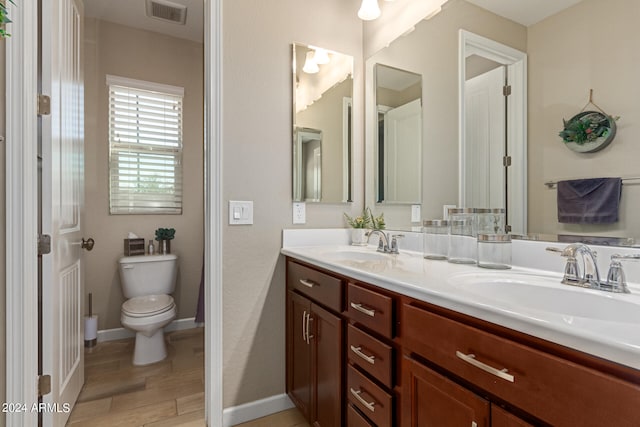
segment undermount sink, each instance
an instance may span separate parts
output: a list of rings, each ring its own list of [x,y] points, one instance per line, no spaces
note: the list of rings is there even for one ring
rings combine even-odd
[[[522,273],[504,273],[469,273],[454,275],[448,278],[449,284],[461,288],[466,292],[480,296],[484,299],[556,314],[597,320],[640,325],[640,300],[636,295],[622,294],[613,294],[561,284],[559,277]]]

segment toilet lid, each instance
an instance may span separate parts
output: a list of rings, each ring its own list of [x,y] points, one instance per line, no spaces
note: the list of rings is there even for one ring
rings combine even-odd
[[[147,296],[142,296],[131,298],[124,303],[121,310],[126,314],[135,317],[147,316],[161,313],[170,310],[174,305],[174,299],[168,295],[151,295]]]

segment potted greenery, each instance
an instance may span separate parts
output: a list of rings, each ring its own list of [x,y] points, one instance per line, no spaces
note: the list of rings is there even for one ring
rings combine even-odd
[[[3,1],[0,5],[0,38],[6,38],[12,35],[6,31],[6,24],[11,23],[11,21],[8,16],[8,10],[6,5]],[[12,0],[8,0],[12,4],[16,5]]]
[[[161,254],[170,254],[171,252],[170,245],[170,241],[174,239],[175,235],[175,228],[158,228],[155,232],[155,238],[159,243],[159,250]]]
[[[360,216],[352,217],[345,213],[344,214],[346,221],[351,228],[352,226],[351,237],[352,245],[363,246],[367,244],[367,231],[370,227],[372,223],[371,220],[370,212],[366,207]]]
[[[363,211],[362,214],[356,217],[352,217],[345,213],[344,216],[348,225],[352,228],[351,235],[352,245],[363,246],[367,244],[368,230],[370,229],[379,230],[383,230],[386,226],[383,212],[378,217],[374,216],[370,208],[366,207]]]

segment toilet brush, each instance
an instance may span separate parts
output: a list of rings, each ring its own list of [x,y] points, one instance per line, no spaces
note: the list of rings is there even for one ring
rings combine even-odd
[[[89,348],[94,347],[97,343],[97,323],[98,317],[93,315],[92,302],[92,293],[88,293],[88,316],[85,316],[84,346]]]

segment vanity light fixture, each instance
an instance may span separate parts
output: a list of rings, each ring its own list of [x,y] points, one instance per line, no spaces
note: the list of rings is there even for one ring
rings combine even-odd
[[[314,52],[313,50],[309,50],[306,54],[305,65],[304,63],[303,70],[304,72],[310,74],[314,74],[319,72],[319,68],[317,63],[314,60]]]
[[[363,0],[360,8],[358,12],[358,17],[363,20],[367,21],[376,19],[380,16],[381,12],[378,4],[378,0]]]
[[[313,58],[314,62],[319,65],[322,65],[327,64],[330,62],[330,58],[327,50],[322,48],[315,48],[315,52]]]

